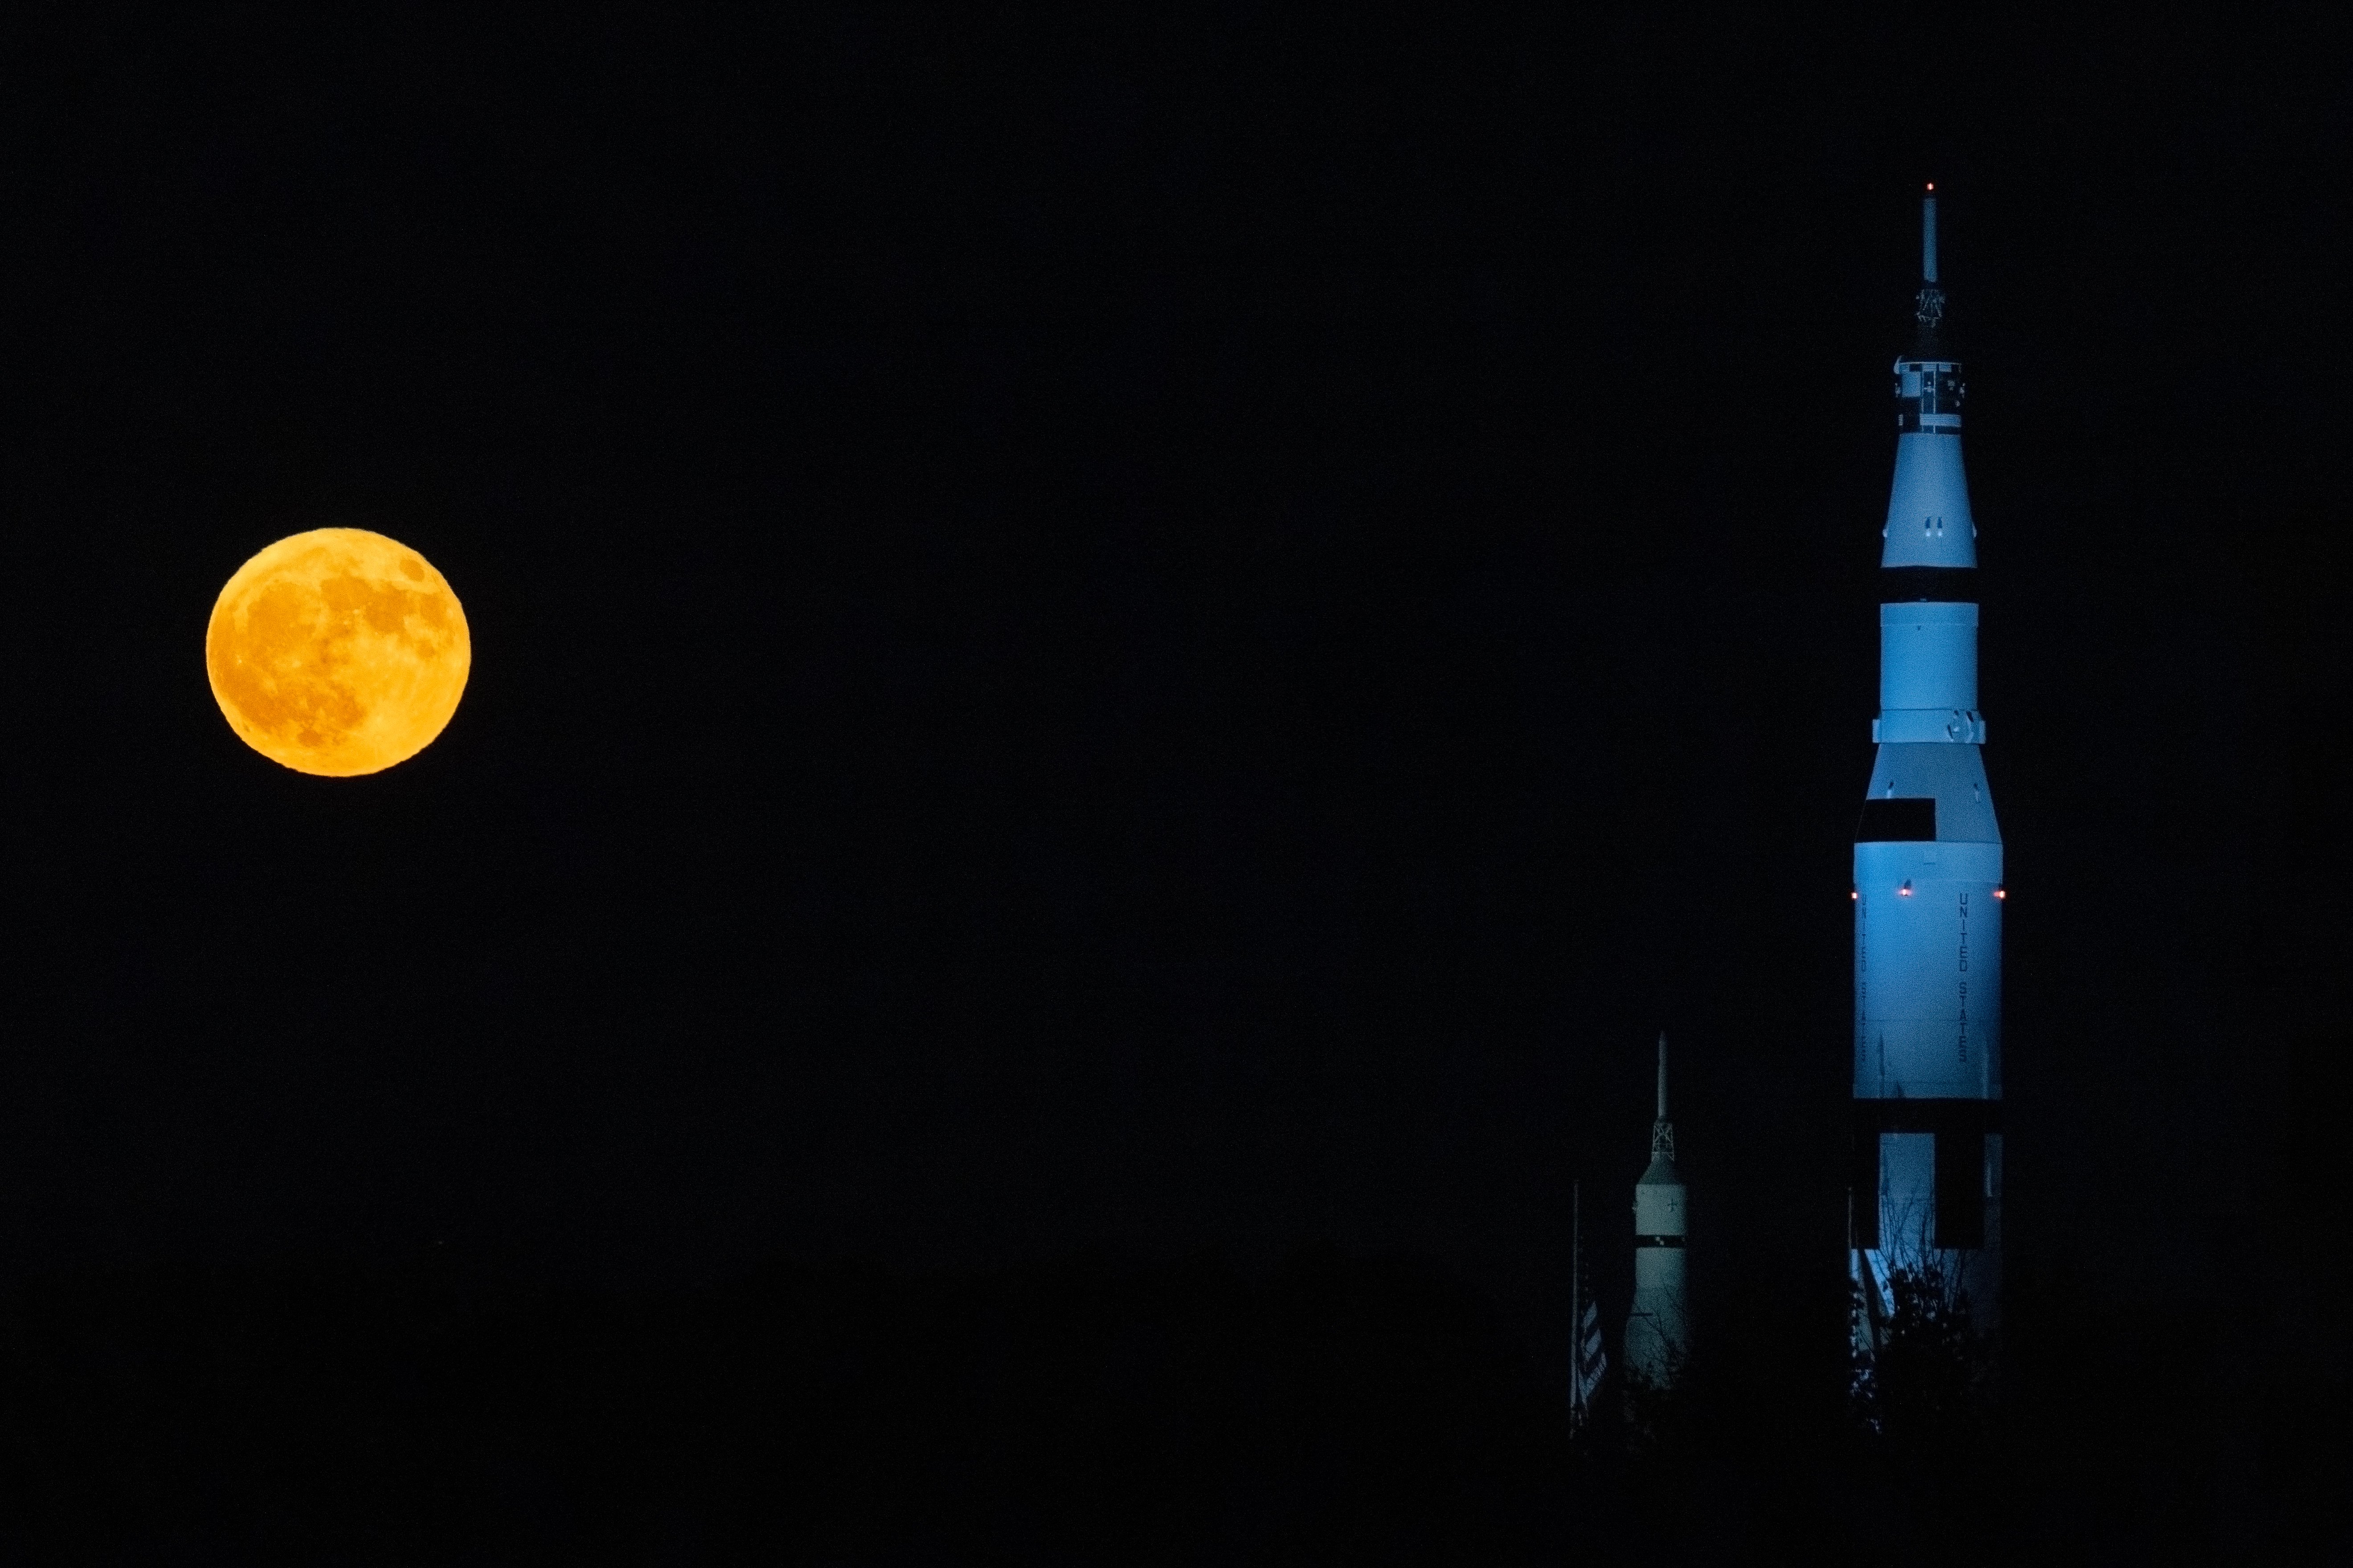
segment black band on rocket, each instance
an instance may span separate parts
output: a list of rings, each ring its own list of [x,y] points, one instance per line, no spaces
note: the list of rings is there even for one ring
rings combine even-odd
[[[1978,603],[1977,569],[1972,567],[1913,566],[1883,567],[1880,572],[1882,603],[1913,602]]]
[[[1858,1099],[1852,1101],[1854,1129],[1857,1133],[1960,1131],[1998,1132],[2001,1130],[2001,1100],[1995,1099]]]

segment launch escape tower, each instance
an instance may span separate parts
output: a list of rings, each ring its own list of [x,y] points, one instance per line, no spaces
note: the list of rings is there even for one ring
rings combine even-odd
[[[1976,539],[1961,453],[1961,368],[1944,343],[1934,186],[1923,205],[1923,272],[1913,350],[1894,363],[1898,445],[1882,560],[1880,713],[1873,727],[1876,753],[1853,850],[1854,958],[1853,1100],[1850,1265],[1856,1295],[1854,1349],[1867,1363],[1885,1340],[1894,1273],[1904,1270],[1950,1298],[1966,1290],[1978,1325],[1993,1327],[2000,1285],[2001,1136],[2000,992],[2003,850],[1980,754],[1987,728],[1978,710]]]
[[[1668,1113],[1666,1038],[1662,1032],[1658,1040],[1656,1116],[1651,1131],[1651,1161],[1635,1189],[1633,1206],[1635,1238],[1635,1289],[1623,1343],[1629,1379],[1663,1390],[1678,1380],[1689,1345],[1685,1272],[1685,1188],[1675,1163],[1675,1133]]]

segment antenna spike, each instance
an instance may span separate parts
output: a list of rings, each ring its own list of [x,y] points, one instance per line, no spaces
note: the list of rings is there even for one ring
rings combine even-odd
[[[1940,285],[1937,236],[1937,199],[1931,183],[1922,199],[1922,281],[1915,303],[1917,339],[1915,352],[1924,355],[1941,355],[1940,330],[1945,309],[1945,296]]]

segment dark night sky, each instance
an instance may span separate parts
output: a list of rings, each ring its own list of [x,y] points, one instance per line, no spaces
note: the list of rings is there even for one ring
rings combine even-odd
[[[931,1266],[1108,1249],[1267,1258],[1304,1242],[1431,1258],[1541,1332],[1565,1310],[1569,1182],[1611,1235],[1645,1148],[1649,1036],[1674,1032],[1704,1301],[1831,1302],[1840,1231],[1851,829],[1876,690],[1873,571],[1893,447],[1885,377],[1910,306],[1919,180],[1947,189],[1947,275],[1972,391],[1968,461],[1983,536],[1988,760],[2010,845],[2009,1087],[2017,1258],[2183,1296],[2238,1291],[2251,1194],[2290,1191],[2298,1225],[2345,1216],[2326,1068],[2342,1034],[2341,773],[2332,752],[2346,590],[2343,16],[1979,29],[1948,10],[1841,40],[1777,19],[1271,24],[1254,8],[1176,6],[1118,23],[857,9],[691,26],[659,7],[504,27],[20,8],[0,39],[0,448],[7,596],[7,941],[0,994],[0,1268],[322,1250],[392,1258],[440,1239],[551,1269],[682,1279],[776,1253]],[[219,584],[269,539],[330,522],[379,528],[426,552],[465,600],[477,665],[455,723],[413,763],[360,782],[301,778],[245,750],[210,701],[200,641]]]

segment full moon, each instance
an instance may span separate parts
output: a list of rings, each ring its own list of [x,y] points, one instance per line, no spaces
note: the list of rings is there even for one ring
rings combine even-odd
[[[211,615],[205,656],[212,691],[234,731],[257,752],[291,769],[319,776],[353,776],[383,771],[415,755],[441,733],[458,706],[470,670],[470,639],[460,604],[440,574],[418,553],[385,535],[337,527],[296,534],[269,545],[243,564],[223,587]]]

